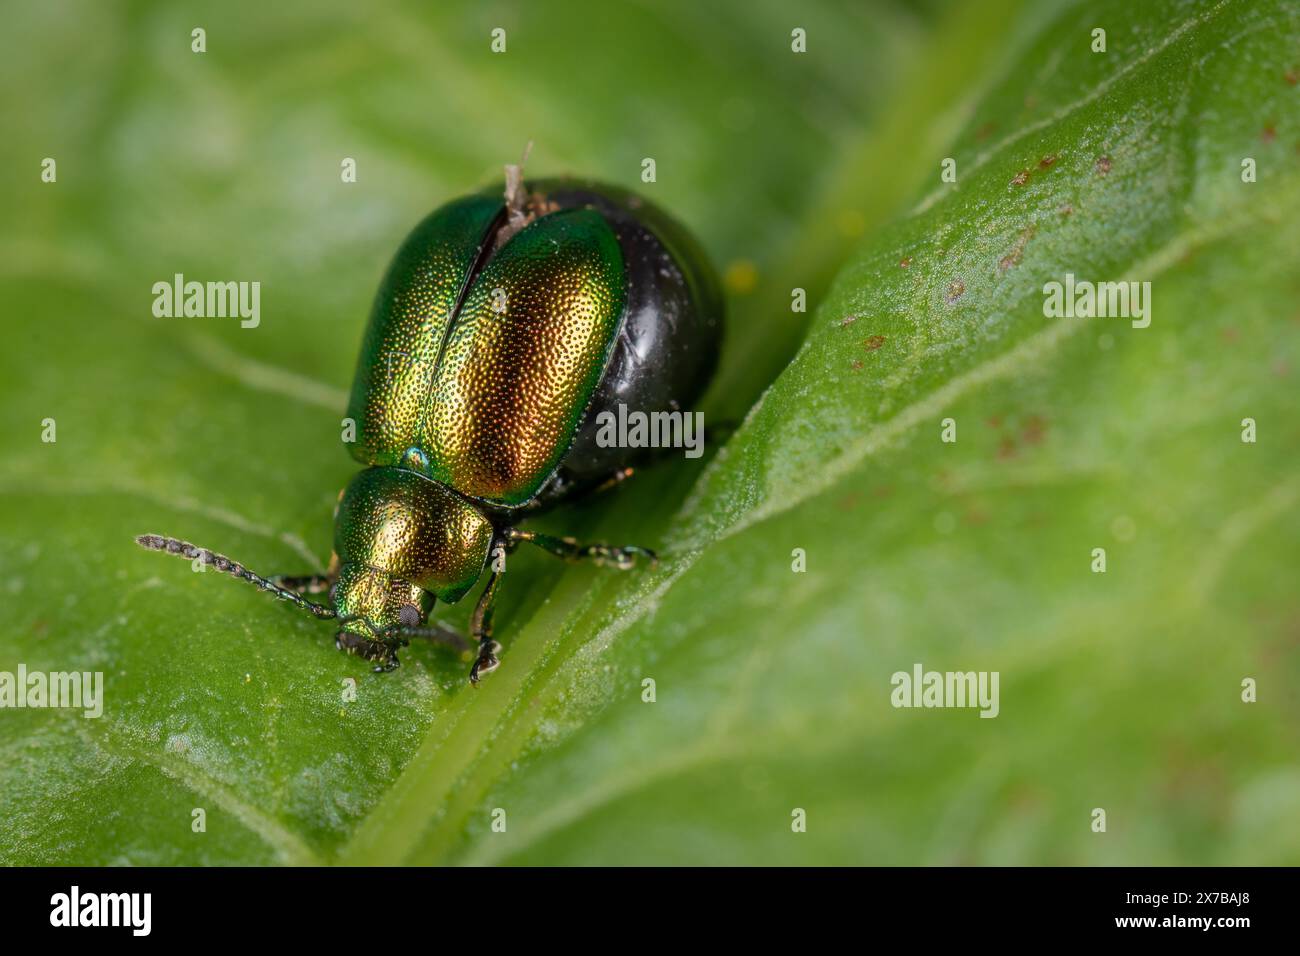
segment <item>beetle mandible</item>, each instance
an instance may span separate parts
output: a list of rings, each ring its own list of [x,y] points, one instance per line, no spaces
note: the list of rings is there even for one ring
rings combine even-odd
[[[654,553],[644,548],[590,544],[520,529],[520,521],[555,505],[619,484],[646,453],[597,442],[597,416],[622,404],[630,411],[680,410],[699,399],[715,371],[723,326],[723,301],[715,273],[693,238],[679,224],[648,202],[618,188],[573,180],[524,181],[518,167],[507,167],[505,197],[489,189],[446,204],[420,222],[401,245],[380,284],[360,352],[348,413],[358,428],[350,453],[365,467],[343,491],[335,514],[334,552],[326,575],[262,577],[231,559],[177,539],[148,533],[135,539],[141,546],[196,560],[247,581],[322,619],[337,619],[336,646],[374,662],[376,672],[397,667],[397,650],[419,636],[468,647],[456,631],[428,620],[437,601],[458,602],[487,573],[486,583],[470,620],[478,653],[469,675],[472,684],[499,664],[491,614],[500,576],[492,556],[527,542],[566,560],[588,559],[625,570]],[[328,607],[304,595],[329,594]]]

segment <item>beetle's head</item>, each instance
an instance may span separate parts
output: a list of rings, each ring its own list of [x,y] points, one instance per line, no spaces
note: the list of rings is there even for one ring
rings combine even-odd
[[[435,636],[423,627],[438,598],[449,603],[459,600],[479,579],[496,533],[492,522],[478,506],[441,484],[416,473],[392,467],[373,467],[358,474],[341,495],[336,515],[335,550],[340,572],[330,591],[331,608],[318,604],[304,596],[315,591],[300,579],[266,578],[230,558],[178,539],[155,534],[138,535],[136,542],[145,548],[189,559],[197,570],[216,568],[288,601],[319,619],[338,619],[336,642],[341,648],[378,662],[377,671],[397,667],[396,651],[414,636]]]
[[[342,565],[338,579],[331,589],[331,602],[340,622],[335,642],[339,648],[376,662],[383,668],[396,665],[396,649],[408,642],[403,631],[417,628],[424,624],[435,603],[435,597],[416,585],[378,569],[361,564],[350,563]]]

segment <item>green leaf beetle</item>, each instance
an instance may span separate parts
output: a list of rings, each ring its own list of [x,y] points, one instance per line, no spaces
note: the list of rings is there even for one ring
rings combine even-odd
[[[519,522],[552,506],[622,482],[648,452],[606,445],[596,438],[598,413],[619,407],[646,412],[683,409],[700,398],[716,367],[723,325],[723,301],[716,275],[694,240],[680,225],[646,201],[617,188],[570,180],[524,182],[518,167],[507,167],[505,200],[493,189],[455,200],[427,215],[401,244],[381,283],[362,344],[347,415],[357,424],[350,452],[365,467],[343,491],[335,513],[334,552],[326,575],[262,577],[229,558],[174,538],[146,533],[135,540],[143,547],[196,560],[254,584],[320,618],[337,620],[336,646],[374,662],[376,672],[397,667],[397,650],[419,636],[470,647],[453,629],[428,621],[437,601],[455,603],[488,575],[470,624],[478,655],[469,674],[472,684],[499,664],[491,611],[501,575],[493,558],[527,542],[566,560],[588,559],[623,569],[655,554],[644,548],[586,544],[520,529]],[[329,607],[304,596],[326,592]]]

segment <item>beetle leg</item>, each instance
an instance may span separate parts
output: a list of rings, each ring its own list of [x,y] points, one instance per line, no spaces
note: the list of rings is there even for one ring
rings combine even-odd
[[[568,476],[562,469],[544,486],[539,495],[526,505],[521,506],[519,514],[527,516],[544,512],[566,502],[594,497],[619,486],[636,473],[634,467],[623,467],[601,478],[576,480]]]
[[[569,561],[590,560],[601,566],[610,566],[623,570],[632,569],[638,556],[648,557],[652,563],[657,563],[657,555],[649,549],[637,546],[618,547],[597,543],[583,545],[569,537],[559,537],[516,529],[509,529],[508,534],[511,540],[528,542],[556,556]]]
[[[318,574],[308,574],[310,575],[294,576],[277,575],[270,578],[271,582],[282,588],[301,594],[316,594],[328,591],[333,582],[333,578]]]
[[[279,575],[271,577],[270,581],[280,587],[299,594],[314,594],[327,592],[337,579],[340,572],[340,563],[337,553],[333,553],[326,574],[290,575]]]
[[[495,654],[501,650],[501,645],[492,639],[492,621],[496,588],[500,578],[500,573],[493,571],[471,617],[471,634],[479,643],[479,656],[471,670],[470,683],[476,686],[481,676],[495,669],[500,664]]]
[[[470,643],[459,631],[442,622],[434,622],[429,625],[412,628],[403,628],[400,633],[407,636],[424,638],[436,643],[449,647],[461,653],[470,649]]]
[[[592,490],[592,494],[600,494],[613,488],[621,484],[634,475],[634,470],[631,466],[620,469],[605,479]]]

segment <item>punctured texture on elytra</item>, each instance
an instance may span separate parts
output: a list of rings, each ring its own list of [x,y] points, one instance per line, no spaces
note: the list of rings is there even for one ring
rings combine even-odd
[[[468,496],[507,507],[532,500],[563,458],[603,373],[617,337],[625,299],[625,269],[617,237],[600,213],[589,209],[563,210],[537,219],[507,241],[475,275],[501,206],[499,200],[479,195],[450,204],[423,221],[401,247],[379,293],[363,345],[349,413],[359,424],[352,455],[364,463],[401,466],[447,484]]]

